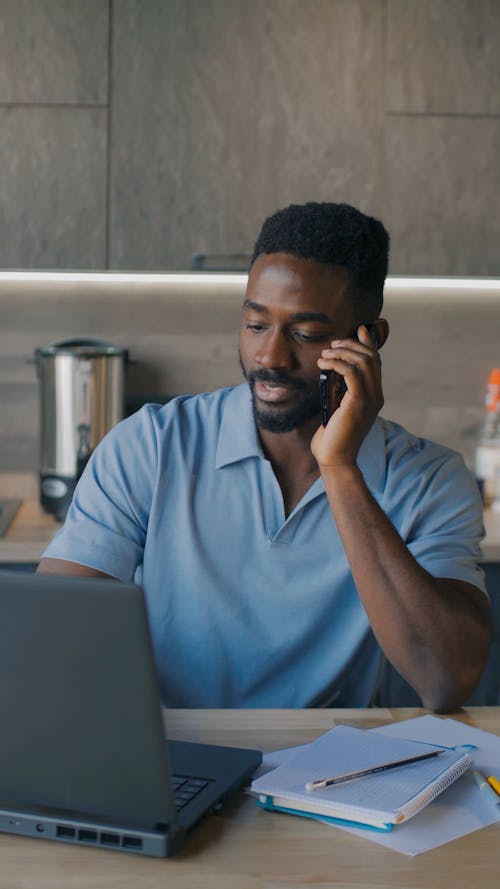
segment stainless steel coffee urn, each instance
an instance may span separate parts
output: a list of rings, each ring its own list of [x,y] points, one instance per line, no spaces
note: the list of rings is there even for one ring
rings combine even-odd
[[[125,367],[128,357],[127,350],[101,340],[81,339],[58,342],[36,350],[35,357],[40,387],[41,464],[40,471],[40,502],[45,511],[53,514],[58,521],[64,520],[77,482],[93,450],[109,429],[124,417],[124,385]]]

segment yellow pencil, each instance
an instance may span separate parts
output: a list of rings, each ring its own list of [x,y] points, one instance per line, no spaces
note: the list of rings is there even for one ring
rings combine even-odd
[[[487,780],[489,784],[494,790],[500,798],[500,780],[499,780],[493,776],[489,776]]]

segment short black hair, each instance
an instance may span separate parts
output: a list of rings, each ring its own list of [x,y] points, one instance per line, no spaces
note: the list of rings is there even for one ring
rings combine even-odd
[[[293,204],[276,212],[265,220],[254,247],[250,267],[261,254],[286,253],[305,259],[345,267],[349,275],[349,291],[354,300],[370,312],[372,317],[377,317],[382,309],[384,281],[388,271],[389,235],[383,224],[378,220],[345,203],[309,202],[302,205]]]

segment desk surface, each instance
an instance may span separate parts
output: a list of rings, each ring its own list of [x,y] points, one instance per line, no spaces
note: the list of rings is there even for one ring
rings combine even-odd
[[[253,799],[241,792],[221,814],[204,819],[178,856],[170,859],[151,859],[131,854],[4,835],[0,835],[0,889],[110,889],[269,889],[320,886],[324,889],[417,889],[497,889],[500,866],[500,822],[412,859],[326,825],[291,816],[259,811]],[[169,737],[176,739],[252,747],[268,750],[309,742],[336,723],[368,728],[427,712],[415,709],[383,710],[320,710],[168,711]],[[500,707],[471,708],[453,717],[500,735]]]

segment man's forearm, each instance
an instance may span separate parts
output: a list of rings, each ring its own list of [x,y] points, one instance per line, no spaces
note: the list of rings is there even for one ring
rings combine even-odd
[[[434,578],[418,564],[390,521],[369,492],[359,469],[347,465],[322,469],[323,480],[332,511],[351,569],[358,592],[376,637],[388,659],[417,692],[426,706],[435,710],[449,710],[463,703],[471,693],[483,668],[488,648],[490,628],[488,603],[482,593],[474,587],[461,581]]]

